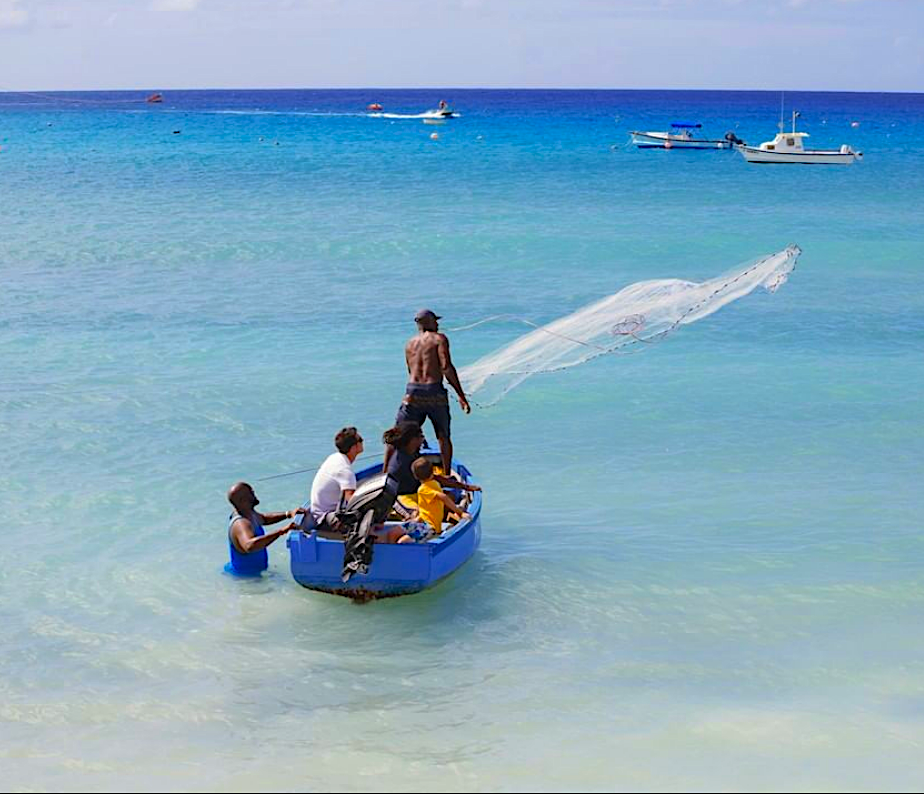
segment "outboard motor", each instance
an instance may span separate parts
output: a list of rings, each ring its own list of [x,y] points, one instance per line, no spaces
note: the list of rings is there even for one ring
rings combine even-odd
[[[741,139],[732,131],[728,131],[724,136],[726,141],[733,145],[745,145],[745,141]]]
[[[355,573],[366,573],[371,563],[375,539],[373,532],[375,526],[384,523],[397,498],[398,486],[397,480],[384,472],[365,481],[356,490],[347,505],[335,515],[345,534],[344,547],[344,561],[341,577],[343,582],[347,582]]]

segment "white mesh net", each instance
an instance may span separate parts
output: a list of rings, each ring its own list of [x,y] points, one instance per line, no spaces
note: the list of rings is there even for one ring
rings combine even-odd
[[[660,341],[677,328],[710,315],[729,303],[747,295],[758,288],[773,292],[786,282],[801,252],[798,246],[790,245],[786,249],[750,262],[714,279],[698,283],[674,279],[653,280],[635,283],[608,297],[582,308],[567,316],[541,326],[526,319],[508,316],[493,317],[453,331],[466,330],[494,320],[516,320],[536,329],[458,371],[461,381],[469,395],[478,395],[477,405],[486,407],[497,402],[509,391],[532,375],[570,368],[602,355],[622,352],[631,346]]]

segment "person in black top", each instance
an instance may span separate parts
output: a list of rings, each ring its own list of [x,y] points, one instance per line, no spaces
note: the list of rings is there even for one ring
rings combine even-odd
[[[394,450],[385,463],[384,470],[398,482],[398,496],[416,494],[419,484],[411,469],[413,462],[420,457],[424,436],[419,423],[408,421],[402,421],[383,433],[383,442]],[[460,489],[468,491],[481,491],[480,486],[464,483],[444,473],[434,474],[434,478],[445,488]],[[400,501],[396,503],[396,508],[400,505]]]

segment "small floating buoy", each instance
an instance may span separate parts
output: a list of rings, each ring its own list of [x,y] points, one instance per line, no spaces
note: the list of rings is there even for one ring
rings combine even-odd
[[[181,132],[181,130],[177,129],[175,130],[173,130],[173,134],[180,134]]]
[[[860,122],[858,121],[852,121],[851,123],[851,127],[853,128],[857,128],[860,126]]]
[[[476,140],[480,141],[483,140],[483,135],[478,135],[477,137],[476,135]]]
[[[264,141],[264,137],[262,136],[260,136],[258,140],[260,141],[258,142],[262,142]]]
[[[664,144],[664,148],[667,149],[671,149],[673,145],[671,141],[670,140],[666,140]]]
[[[434,132],[429,135],[430,139],[435,141],[439,139],[439,134],[436,132]]]

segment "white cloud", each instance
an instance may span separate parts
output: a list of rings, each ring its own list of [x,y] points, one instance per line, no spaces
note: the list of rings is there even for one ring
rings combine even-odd
[[[23,6],[23,0],[0,0],[0,29],[7,28],[13,28],[25,26],[29,21],[29,13]]]
[[[180,11],[182,12],[194,10],[199,4],[201,0],[153,0],[152,5],[153,9],[159,11]]]

